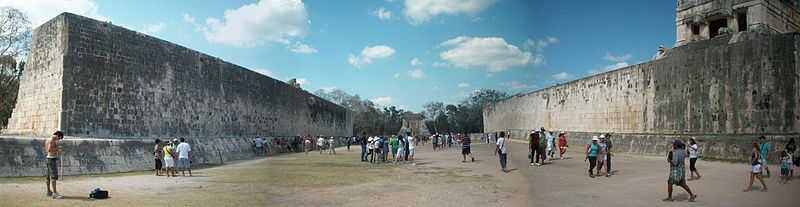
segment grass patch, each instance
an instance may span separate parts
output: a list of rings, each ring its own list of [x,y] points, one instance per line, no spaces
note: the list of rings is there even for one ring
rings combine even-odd
[[[361,162],[356,156],[352,156],[342,153],[343,154],[333,156],[312,154],[294,155],[299,157],[299,159],[268,159],[263,162],[254,163],[253,165],[243,167],[237,170],[227,170],[221,173],[221,176],[212,182],[238,184],[248,184],[274,186],[281,187],[328,187],[350,185],[354,185],[373,178],[385,175],[387,170],[404,165],[398,164],[374,164]]]

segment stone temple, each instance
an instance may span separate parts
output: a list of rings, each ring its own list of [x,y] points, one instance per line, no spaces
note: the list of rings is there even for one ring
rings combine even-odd
[[[164,140],[174,137],[187,138],[192,145],[196,163],[219,163],[252,155],[252,140],[257,137],[293,137],[297,135],[318,135],[344,137],[352,135],[352,119],[348,110],[296,87],[211,56],[118,26],[69,13],[63,13],[35,29],[27,64],[22,76],[17,104],[0,141],[0,176],[41,176],[44,165],[43,140],[58,129],[68,135],[64,141],[69,151],[64,158],[66,174],[113,172],[152,169],[153,140],[157,138]]]
[[[415,114],[407,111],[404,115],[402,122],[402,125],[399,132],[400,134],[404,134],[408,132],[412,134],[417,135],[427,136],[431,134],[427,128],[423,116],[420,114]]]
[[[705,146],[701,152],[704,157],[740,160],[746,160],[750,151],[749,142],[763,134],[776,146],[780,146],[791,137],[800,136],[800,37],[800,2],[776,0],[678,0],[676,13],[677,39],[676,46],[659,54],[659,59],[599,74],[525,94],[521,94],[485,107],[483,112],[485,132],[508,131],[513,138],[525,139],[533,129],[540,127],[555,131],[565,131],[569,141],[578,146],[585,145],[592,134],[609,132],[614,134],[615,148],[622,152],[662,154],[670,148],[669,141],[684,133],[698,138],[701,145]]]

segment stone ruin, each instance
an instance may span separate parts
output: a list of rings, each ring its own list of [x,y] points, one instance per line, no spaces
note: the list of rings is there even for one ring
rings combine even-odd
[[[423,117],[421,114],[417,114],[406,112],[402,121],[402,125],[399,131],[400,134],[404,134],[409,131],[411,134],[417,135],[428,136],[431,134],[427,128]]]

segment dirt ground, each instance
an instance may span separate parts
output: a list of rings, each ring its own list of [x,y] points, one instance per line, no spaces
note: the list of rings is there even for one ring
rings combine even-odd
[[[689,186],[699,195],[695,203],[687,203],[687,194],[679,187],[675,188],[674,203],[661,202],[666,195],[668,167],[663,157],[619,154],[612,160],[615,173],[612,177],[590,178],[586,173],[588,165],[577,151],[569,151],[566,159],[552,161],[543,166],[530,166],[524,143],[513,143],[510,155],[510,173],[501,173],[497,157],[492,155],[494,146],[477,141],[472,148],[477,161],[463,163],[459,147],[434,151],[429,144],[416,147],[416,164],[374,164],[359,162],[360,149],[348,152],[343,148],[337,149],[338,155],[302,154],[286,154],[245,161],[194,171],[194,177],[157,177],[146,172],[92,176],[67,177],[58,184],[64,200],[54,200],[46,197],[44,181],[38,178],[0,178],[0,206],[152,206],[170,204],[181,206],[446,206],[693,206],[778,206],[796,206],[800,201],[800,181],[796,180],[788,185],[778,184],[779,166],[772,166],[773,176],[767,179],[768,192],[741,192],[747,185],[749,165],[741,163],[698,161],[698,167],[704,178],[689,182]],[[103,200],[88,199],[88,192],[96,187],[109,190],[111,198]]]

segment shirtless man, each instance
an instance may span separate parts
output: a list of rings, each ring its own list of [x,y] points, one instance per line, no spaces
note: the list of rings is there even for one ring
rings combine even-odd
[[[63,151],[64,147],[58,145],[57,141],[61,140],[64,136],[61,131],[57,131],[45,141],[45,151],[47,152],[46,161],[46,175],[47,191],[47,195],[55,199],[62,199],[63,197],[58,193],[56,188],[57,184],[58,176],[58,167],[57,165],[59,157],[58,156],[58,152]]]

